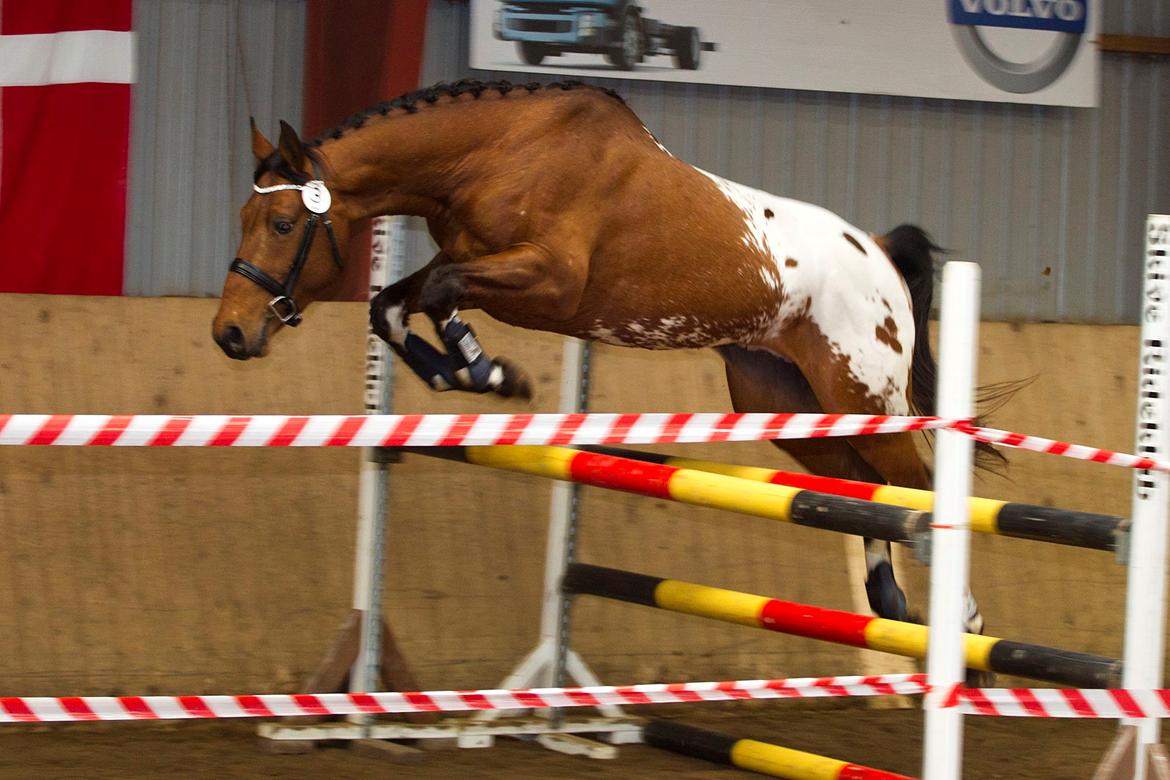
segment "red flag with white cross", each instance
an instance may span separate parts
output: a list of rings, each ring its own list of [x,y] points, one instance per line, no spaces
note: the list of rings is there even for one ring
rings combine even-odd
[[[126,209],[131,86],[134,76],[134,47],[131,20],[131,0],[0,0],[0,292],[122,295]]]

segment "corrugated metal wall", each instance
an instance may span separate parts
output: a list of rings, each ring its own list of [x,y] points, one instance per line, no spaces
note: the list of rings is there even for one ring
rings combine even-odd
[[[654,133],[676,154],[708,170],[769,191],[822,204],[866,229],[881,231],[905,220],[923,225],[958,258],[978,260],[984,268],[984,309],[987,319],[1136,322],[1141,230],[1145,213],[1169,210],[1170,60],[1105,55],[1101,109],[1091,110],[604,79],[622,92]],[[237,209],[247,188],[251,167],[246,118],[250,113],[269,131],[279,118],[300,118],[304,29],[303,0],[140,0],[135,7],[142,78],[135,91],[126,290],[131,294],[217,295],[238,237]],[[423,67],[423,83],[467,76],[467,3],[432,0]],[[1111,33],[1170,36],[1170,15],[1161,0],[1129,0],[1107,4],[1104,29]],[[431,256],[427,239],[416,229],[411,244],[421,263]],[[517,74],[479,74],[483,77],[518,78]]]
[[[601,79],[621,92],[654,133],[678,156],[710,171],[779,194],[822,204],[868,230],[883,231],[904,220],[924,225],[956,258],[980,261],[984,271],[984,314],[986,319],[1099,322],[1137,322],[1142,227],[1145,213],[1170,211],[1170,148],[1170,61],[1113,55],[1103,56],[1102,106],[1095,110]],[[424,83],[467,76],[467,4],[432,0],[423,71]],[[1170,36],[1170,15],[1161,0],[1130,0],[1106,4],[1105,32]],[[517,74],[479,72],[477,77],[523,79]]]
[[[304,0],[137,0],[134,5],[140,76],[133,95],[130,173],[130,222],[128,226],[125,292],[136,295],[218,295],[239,237],[238,210],[251,183],[252,163],[248,125],[249,114],[271,138],[281,117],[299,125],[302,112],[304,29]]]

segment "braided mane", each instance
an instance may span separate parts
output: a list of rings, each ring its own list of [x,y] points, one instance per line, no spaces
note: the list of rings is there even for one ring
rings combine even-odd
[[[362,128],[369,119],[378,116],[383,117],[396,110],[402,110],[409,114],[419,112],[421,103],[431,105],[469,93],[478,99],[484,92],[493,91],[503,95],[515,90],[525,90],[530,94],[545,90],[557,90],[592,89],[600,91],[624,104],[624,100],[612,89],[595,87],[576,80],[568,80],[548,83],[532,82],[520,85],[503,80],[485,82],[477,80],[464,79],[452,83],[442,82],[404,94],[391,100],[382,102],[352,115],[306,144],[308,154],[313,155],[313,150],[328,141],[341,138],[346,132]],[[254,172],[254,181],[258,181],[264,173],[271,172],[294,183],[303,184],[310,178],[301,171],[293,169],[275,150],[265,160],[261,161]]]
[[[339,139],[348,131],[359,129],[372,117],[385,116],[391,112],[400,109],[410,114],[416,113],[420,108],[419,103],[433,105],[445,98],[455,98],[468,93],[478,99],[484,92],[493,91],[503,95],[515,90],[526,90],[529,94],[544,90],[558,89],[565,91],[582,88],[599,90],[623,103],[621,96],[611,89],[591,86],[577,80],[568,80],[548,83],[532,82],[525,84],[514,84],[506,80],[484,81],[465,79],[451,83],[443,82],[404,94],[391,100],[382,102],[350,116],[334,127],[324,132],[307,145],[317,147],[330,140]]]

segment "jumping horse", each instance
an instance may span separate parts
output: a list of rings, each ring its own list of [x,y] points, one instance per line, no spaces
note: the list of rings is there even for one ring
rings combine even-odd
[[[241,210],[243,233],[213,324],[213,338],[230,358],[265,356],[275,331],[299,324],[303,307],[330,295],[341,279],[348,240],[356,222],[378,215],[423,216],[440,251],[424,268],[381,291],[370,304],[370,320],[376,333],[433,389],[527,397],[531,384],[519,366],[488,354],[458,312],[479,308],[503,323],[619,345],[655,349],[714,347],[723,359],[733,407],[742,412],[812,412],[904,415],[933,413],[935,363],[926,335],[933,290],[933,243],[919,227],[902,225],[883,235],[870,235],[823,208],[756,190],[707,173],[673,156],[614,92],[572,82],[521,85],[463,81],[419,90],[359,113],[306,145],[284,121],[275,148],[253,125],[254,191]],[[929,471],[909,433],[774,443],[815,473],[929,490]],[[867,593],[872,610],[886,618],[907,619],[906,598],[894,579],[888,543],[866,539]],[[430,317],[443,350],[411,331],[407,317],[417,312]],[[967,628],[979,632],[983,619],[969,597]]]

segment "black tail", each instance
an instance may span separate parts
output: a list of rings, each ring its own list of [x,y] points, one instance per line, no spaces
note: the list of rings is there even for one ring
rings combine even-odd
[[[921,415],[932,415],[936,413],[937,365],[931,349],[929,337],[929,318],[933,302],[935,265],[932,253],[944,251],[932,241],[929,235],[918,226],[900,225],[885,235],[881,242],[908,286],[911,297],[916,336],[913,348],[911,375],[911,401],[914,412]],[[1031,380],[1022,382],[1009,382],[979,387],[976,392],[976,404],[981,410],[981,418],[1001,405]],[[976,466],[994,471],[1007,464],[1007,458],[990,444],[976,442]]]

